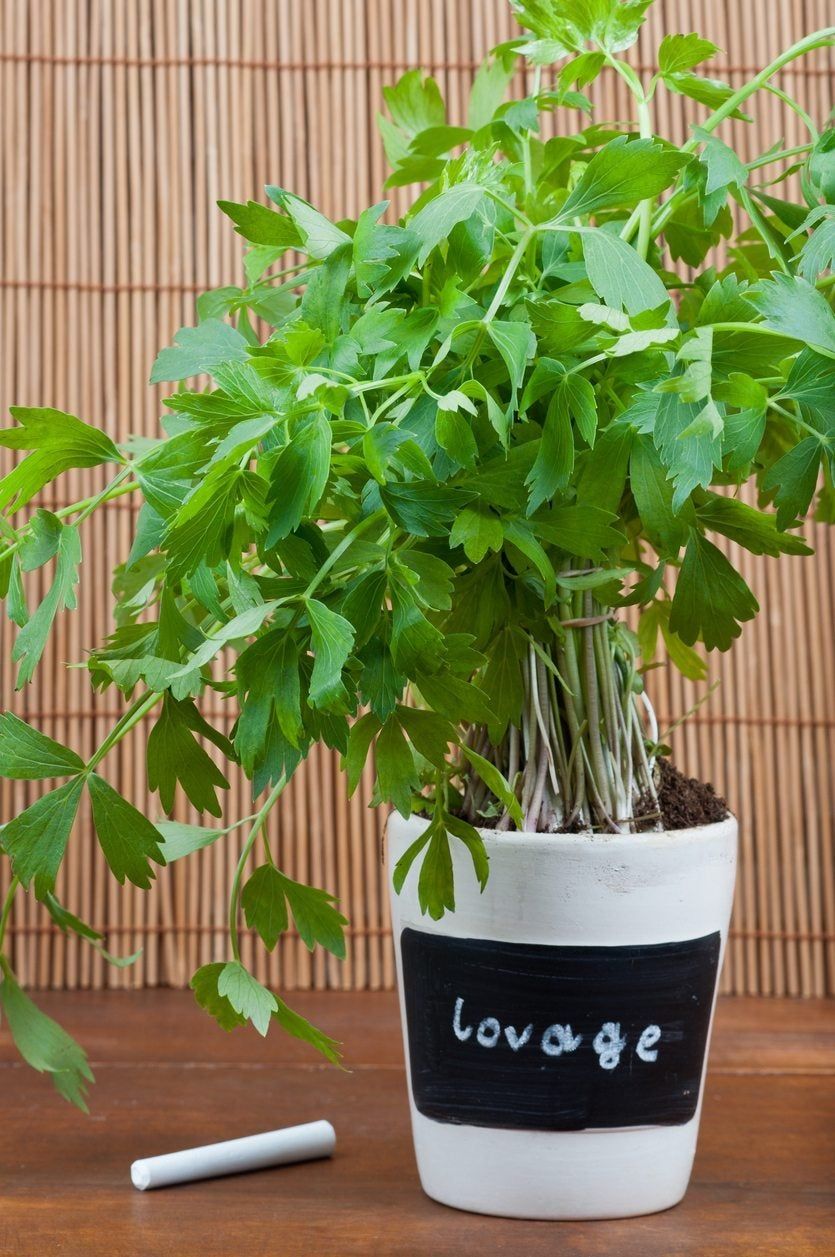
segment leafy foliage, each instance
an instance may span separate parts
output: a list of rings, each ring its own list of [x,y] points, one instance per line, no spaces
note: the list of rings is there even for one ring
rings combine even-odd
[[[394,186],[425,185],[397,224],[384,201],[337,223],[286,189],[267,187],[268,204],[219,203],[247,245],[243,282],[201,297],[195,326],[182,329],[154,363],[151,381],[176,384],[160,438],[121,449],[94,427],[55,410],[17,408],[0,444],[23,454],[0,483],[0,595],[17,630],[18,685],[32,678],[57,615],[75,606],[83,520],[110,497],[138,491],[144,499],[132,550],[114,578],[116,632],[86,659],[94,686],[119,690],[130,706],[89,762],[8,713],[0,718],[0,774],[50,786],[0,832],[14,877],[0,920],[0,949],[18,885],[35,890],[60,928],[102,941],[54,898],[55,880],[85,793],[104,857],[118,880],[149,886],[155,865],[183,858],[247,826],[230,893],[230,953],[193,976],[194,997],[226,1030],[249,1022],[264,1035],[273,1020],[335,1061],[339,1048],[257,981],[241,962],[240,919],[273,949],[292,924],[307,945],[345,955],[345,920],[328,891],[303,885],[280,869],[266,840],[260,864],[252,858],[270,812],[313,744],[340,752],[352,792],[368,771],[377,801],[429,819],[394,871],[395,888],[414,878],[422,910],[436,919],[454,908],[457,854],[483,887],[490,871],[479,827],[633,829],[636,799],[653,789],[654,743],[644,725],[643,670],[654,665],[660,644],[688,678],[705,678],[704,649],[727,649],[759,608],[725,543],[770,556],[809,553],[796,529],[810,510],[835,519],[835,316],[833,312],[833,131],[745,162],[717,132],[792,58],[833,41],[832,31],[809,36],[736,91],[701,71],[717,49],[695,32],[665,36],[654,75],[639,74],[617,55],[635,42],[650,0],[511,0],[521,37],[492,51],[475,77],[464,126],[450,119],[438,85],[415,68],[386,90],[381,128]],[[168,815],[182,802],[221,818],[228,781],[223,762],[243,768],[261,805],[254,816],[213,828],[142,817],[97,770],[128,731],[155,710],[147,747],[148,782]],[[22,1054],[79,1104],[89,1072],[82,1056],[30,1005],[3,961],[3,1009]],[[116,475],[97,497],[60,510],[19,514],[39,491],[71,469],[115,463]],[[606,73],[620,74],[635,99],[636,126],[597,124],[584,88]],[[667,90],[694,101],[691,137],[679,147],[653,131],[654,98]],[[544,140],[540,119],[559,105],[578,111],[577,132]],[[530,97],[506,100],[520,57],[535,66]],[[233,717],[228,739],[201,714],[207,694]],[[39,607],[27,604],[28,573],[52,569]],[[782,179],[799,165],[803,206],[779,194]],[[639,609],[637,637],[618,616],[627,605]],[[728,262],[717,270],[714,250],[727,241]],[[735,238],[732,203],[747,221]],[[695,272],[684,282],[673,267],[681,260]],[[738,496],[751,483],[756,506]]]

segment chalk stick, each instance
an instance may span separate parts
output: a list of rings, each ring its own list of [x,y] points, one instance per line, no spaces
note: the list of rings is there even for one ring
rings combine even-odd
[[[321,1120],[305,1124],[135,1161],[130,1168],[133,1186],[142,1191],[181,1183],[332,1156],[335,1146],[335,1130],[328,1121]]]

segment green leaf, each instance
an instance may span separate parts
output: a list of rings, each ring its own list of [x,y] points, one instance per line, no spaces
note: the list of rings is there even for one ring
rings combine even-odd
[[[229,830],[206,828],[175,821],[159,821],[154,825],[162,839],[160,850],[164,863],[168,865],[211,845],[219,839],[228,835]]]
[[[793,362],[785,385],[778,396],[791,398],[807,405],[825,416],[835,416],[835,365],[832,360],[819,355],[810,350],[804,350]]]
[[[167,812],[173,811],[176,787],[180,785],[192,805],[200,812],[204,810],[217,817],[222,816],[222,808],[215,789],[229,789],[229,782],[206,751],[196,740],[192,731],[200,731],[200,718],[191,702],[178,702],[166,694],[162,711],[147,740],[147,769],[149,790],[159,793],[163,809]]]
[[[62,473],[73,468],[89,468],[111,461],[121,461],[121,455],[109,436],[69,414],[50,408],[32,408],[12,406],[10,412],[18,427],[0,429],[0,447],[33,451],[0,481],[0,510],[8,509],[11,514],[24,505]]]
[[[782,553],[805,555],[813,553],[802,538],[780,530],[775,517],[757,510],[737,499],[709,494],[706,501],[698,506],[697,514],[705,528],[722,533],[754,554],[764,554],[776,557]]]
[[[776,490],[775,501],[777,508],[777,524],[780,529],[790,527],[795,519],[804,517],[808,510],[817,485],[822,449],[820,440],[812,435],[805,438],[775,462],[768,471],[763,482],[763,487],[768,491]]]
[[[544,44],[541,57],[547,61],[557,60],[569,53],[582,51],[586,42],[592,42],[610,53],[624,50],[634,43],[650,0],[530,0],[511,0],[511,6],[519,22],[533,32],[538,42]],[[522,46],[522,51],[539,61],[537,43]]]
[[[35,612],[21,628],[12,650],[12,659],[20,663],[16,688],[21,689],[31,680],[44,651],[53,623],[59,611],[63,609],[74,610],[77,604],[75,590],[78,580],[78,566],[81,561],[81,546],[77,528],[67,525],[62,527],[57,549],[54,581],[49,590]]]
[[[683,71],[678,72],[665,72],[663,76],[664,83],[670,90],[695,100],[712,110],[716,110],[725,104],[736,90],[720,80]],[[740,109],[736,108],[729,116],[734,119],[751,122],[751,118]]]
[[[516,826],[521,830],[523,826],[523,816],[520,804],[504,777],[494,764],[477,753],[465,743],[461,742],[462,753],[493,794],[507,809]]]
[[[507,368],[513,394],[515,395],[522,382],[528,361],[536,351],[536,339],[528,322],[494,321],[487,325],[487,330],[491,340],[498,350]]]
[[[630,485],[641,520],[651,541],[667,555],[676,556],[687,540],[687,528],[685,519],[673,511],[673,486],[656,450],[650,440],[638,439],[633,446],[630,461]]]
[[[629,315],[636,315],[664,304],[670,305],[670,298],[660,277],[629,244],[607,231],[600,228],[583,236],[584,256],[589,279],[595,291],[608,306],[616,310],[625,309]]]
[[[421,911],[435,920],[440,919],[447,910],[454,911],[455,907],[452,858],[448,833],[442,820],[432,823],[429,841],[424,854],[420,870],[418,884],[418,894]]]
[[[240,961],[231,961],[224,964],[217,978],[217,988],[219,996],[226,997],[233,1010],[245,1019],[251,1022],[260,1035],[266,1036],[272,1014],[278,1011],[278,1004],[275,996],[244,968]]]
[[[760,608],[747,584],[722,553],[695,530],[691,530],[690,538],[677,582],[670,619],[670,629],[689,645],[701,639],[708,650],[716,649],[727,650],[734,639],[740,635],[742,622],[752,619]]]
[[[311,205],[300,198],[273,185],[268,185],[265,190],[271,200],[285,210],[294,224],[300,236],[302,249],[310,256],[319,260],[325,260],[336,250],[350,243],[350,237]]]
[[[467,120],[468,127],[475,131],[491,122],[496,111],[503,101],[509,84],[514,74],[517,64],[516,55],[511,51],[498,49],[484,60],[475,75],[470,93]]]
[[[389,483],[381,491],[381,498],[388,512],[405,531],[421,537],[446,536],[449,522],[473,495],[452,487],[421,480],[415,480],[407,483]]]
[[[244,205],[220,199],[217,206],[235,223],[236,232],[248,241],[256,245],[269,246],[277,251],[272,260],[276,260],[285,249],[298,247],[302,242],[302,237],[291,219],[251,200]]]
[[[8,968],[4,964],[0,984],[0,1003],[15,1045],[23,1058],[34,1070],[51,1075],[53,1084],[60,1095],[86,1113],[87,1084],[95,1081],[84,1050],[56,1022],[40,1011],[19,986]]]
[[[99,842],[112,873],[122,885],[126,879],[144,889],[148,889],[154,877],[149,860],[163,865],[164,859],[160,845],[160,835],[152,823],[140,813],[96,773],[91,773],[88,782],[93,819]]]
[[[445,819],[446,827],[449,833],[464,843],[470,854],[474,869],[481,891],[485,889],[489,876],[489,861],[484,842],[481,836],[473,826],[457,817],[448,814]]]
[[[211,569],[227,557],[227,547],[234,518],[235,508],[241,492],[241,480],[237,472],[231,473],[227,467],[215,466],[197,485],[176,513],[163,539],[168,559],[168,580],[172,582],[191,575],[202,563]]]
[[[430,77],[424,77],[418,68],[404,73],[394,86],[383,87],[383,95],[394,123],[410,138],[427,129],[444,125],[446,117],[444,104],[436,81]]]
[[[84,784],[83,778],[77,777],[43,796],[3,826],[1,844],[11,859],[13,872],[26,889],[34,881],[36,897],[41,898],[54,889],[58,870],[62,861],[76,816]]]
[[[460,183],[443,192],[425,204],[408,222],[408,228],[419,240],[418,265],[422,266],[431,251],[448,238],[455,225],[472,217],[484,198],[484,188],[474,183]]]
[[[340,1064],[341,1058],[338,1042],[324,1034],[298,1013],[291,1009],[280,998],[276,998],[277,1007],[273,1015],[285,1031],[294,1037],[310,1044],[323,1056],[333,1064]]]
[[[520,631],[508,626],[497,634],[487,651],[487,666],[481,678],[481,685],[486,695],[493,717],[489,725],[490,738],[495,746],[500,742],[510,724],[519,725],[525,698],[525,689],[522,667],[527,651],[525,640]]]
[[[419,788],[419,780],[412,750],[408,743],[398,720],[391,716],[381,730],[377,739],[375,748],[378,784],[381,797],[391,802],[404,817],[410,816],[412,809],[412,798]]]
[[[672,184],[680,171],[690,160],[690,156],[656,140],[619,135],[592,156],[581,177],[560,210],[557,221],[566,224],[576,217],[596,214],[607,210],[633,206],[645,199],[656,196]]]
[[[198,1004],[217,1021],[221,1028],[228,1031],[246,1024],[247,1018],[236,1010],[226,995],[220,995],[218,988],[219,979],[225,967],[224,962],[213,962],[200,967],[195,973],[189,983]]]
[[[348,924],[347,919],[337,910],[335,897],[323,889],[309,886],[281,875],[283,879],[283,889],[299,935],[310,951],[318,944],[340,959],[344,959],[346,954],[344,927]]]
[[[244,362],[247,358],[247,343],[243,335],[229,324],[218,319],[206,319],[195,328],[185,327],[180,329],[174,339],[174,346],[161,350],[156,359],[150,377],[150,384],[183,380],[206,372],[210,373],[220,364],[232,362]]]
[[[591,505],[580,504],[569,506],[552,508],[549,512],[538,515],[535,522],[536,529],[543,538],[567,553],[583,558],[601,560],[606,549],[619,548],[624,544],[624,536],[616,527],[617,517],[610,512]]]
[[[691,69],[703,61],[711,59],[719,50],[716,45],[694,33],[668,35],[662,40],[658,54],[659,71],[663,74],[674,73]]]
[[[349,795],[353,795],[361,779],[371,744],[382,726],[380,719],[374,713],[368,712],[352,725],[349,735],[348,747],[342,762],[342,768],[347,773],[348,781]]]
[[[488,551],[498,552],[503,545],[504,535],[501,520],[487,509],[481,508],[466,508],[456,518],[450,532],[450,548],[462,546],[467,557],[474,563],[479,563]]]
[[[324,491],[329,475],[331,456],[331,428],[323,413],[319,412],[310,419],[303,428],[295,430],[289,443],[280,451],[273,468],[269,492],[270,512],[270,526],[267,543],[272,546],[296,530],[303,519],[312,514]]]
[[[289,921],[285,892],[285,878],[272,864],[265,864],[256,869],[244,886],[241,895],[241,904],[248,927],[256,929],[268,951],[274,949],[280,936],[288,929]]]
[[[342,671],[354,644],[354,630],[350,622],[315,599],[306,599],[305,604],[311,628],[314,663],[310,684],[309,699],[312,706],[325,709],[343,706],[346,694],[341,678]]]
[[[558,386],[549,404],[539,443],[537,457],[525,482],[529,489],[528,513],[532,514],[544,502],[551,499],[560,490],[567,486],[574,467],[575,449],[567,396],[564,390]]]
[[[0,776],[17,780],[38,780],[64,777],[76,774],[84,769],[84,762],[75,752],[28,725],[10,712],[0,713]]]
[[[416,751],[434,766],[441,769],[446,769],[449,744],[458,742],[457,735],[451,722],[435,712],[400,705],[397,710],[397,718]]]
[[[761,281],[746,294],[749,301],[761,315],[765,326],[799,341],[829,357],[835,357],[835,318],[822,293],[818,292],[808,281],[798,276],[775,274],[770,279]]]

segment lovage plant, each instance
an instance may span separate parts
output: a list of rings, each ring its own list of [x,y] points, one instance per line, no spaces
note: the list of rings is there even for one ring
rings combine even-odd
[[[242,918],[272,949],[292,921],[306,943],[344,954],[343,918],[327,891],[298,884],[276,867],[264,823],[312,745],[321,741],[340,753],[352,791],[373,748],[377,802],[427,815],[427,827],[394,871],[396,885],[416,877],[423,909],[435,919],[455,907],[450,844],[464,844],[482,885],[489,875],[480,829],[633,831],[665,824],[658,800],[659,737],[642,681],[660,642],[686,676],[704,677],[703,647],[726,650],[758,609],[753,593],[716,541],[727,537],[756,554],[810,553],[795,530],[817,496],[817,517],[833,519],[835,132],[823,131],[774,80],[784,65],[833,41],[833,30],[805,37],[737,91],[698,71],[717,49],[695,33],[665,37],[654,74],[639,73],[620,55],[633,44],[650,0],[513,0],[521,35],[492,51],[473,81],[466,126],[450,123],[436,82],[413,70],[385,92],[388,115],[380,120],[394,186],[425,185],[400,223],[391,222],[383,200],[352,221],[333,222],[290,191],[268,186],[269,205],[220,203],[247,244],[244,286],[213,290],[198,301],[198,321],[159,354],[150,379],[173,384],[159,438],[120,445],[88,423],[53,409],[16,407],[0,444],[24,453],[0,484],[0,592],[19,631],[13,653],[20,688],[32,678],[57,615],[75,606],[84,520],[122,493],[143,497],[133,548],[114,576],[116,631],[86,659],[93,687],[123,693],[126,711],[88,762],[8,712],[0,720],[0,771],[7,778],[56,782],[0,831],[12,875],[0,922],[2,1012],[23,1056],[79,1104],[90,1073],[82,1052],[20,989],[1,946],[18,891],[34,893],[60,928],[102,941],[55,897],[56,879],[77,819],[89,808],[104,857],[116,879],[148,888],[158,866],[248,827],[230,893],[228,955],[194,974],[196,999],[227,1028],[249,1021],[263,1034],[273,1019],[335,1058],[337,1049],[242,965],[238,935]],[[147,780],[167,815],[181,796],[222,823],[207,828],[145,818],[107,778],[107,754],[151,712]],[[719,134],[728,119],[748,120],[759,91],[772,92],[806,124],[806,142],[743,161]],[[70,467],[114,467],[99,495],[56,512],[24,508]],[[634,99],[635,124],[593,120],[586,88],[604,74],[619,75]],[[665,91],[693,101],[690,137],[680,146],[655,133],[654,102]],[[251,778],[255,816],[224,816],[222,758]],[[26,574],[51,563],[55,578],[39,607],[26,604]],[[200,714],[206,695],[227,705],[234,724],[226,737]],[[575,131],[545,140],[543,121],[557,108],[575,111]],[[527,67],[530,95],[506,98],[521,65]],[[746,505],[737,490],[755,481],[760,506]],[[625,626],[624,607],[640,608],[637,636]],[[182,383],[206,374],[212,385],[198,390]]]

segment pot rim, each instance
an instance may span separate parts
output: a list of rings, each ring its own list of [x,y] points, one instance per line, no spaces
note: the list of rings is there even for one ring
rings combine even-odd
[[[475,827],[482,838],[488,851],[515,847],[530,850],[566,850],[596,847],[615,851],[641,849],[668,849],[676,846],[689,847],[737,833],[738,827],[737,817],[729,811],[723,820],[689,828],[659,831],[651,830],[634,833],[613,834],[590,831],[581,831],[577,833],[543,833],[528,831],[497,831],[493,828]],[[415,838],[431,823],[427,818],[415,815],[406,818],[394,810],[386,820],[386,832],[391,827],[402,835],[409,834]]]

